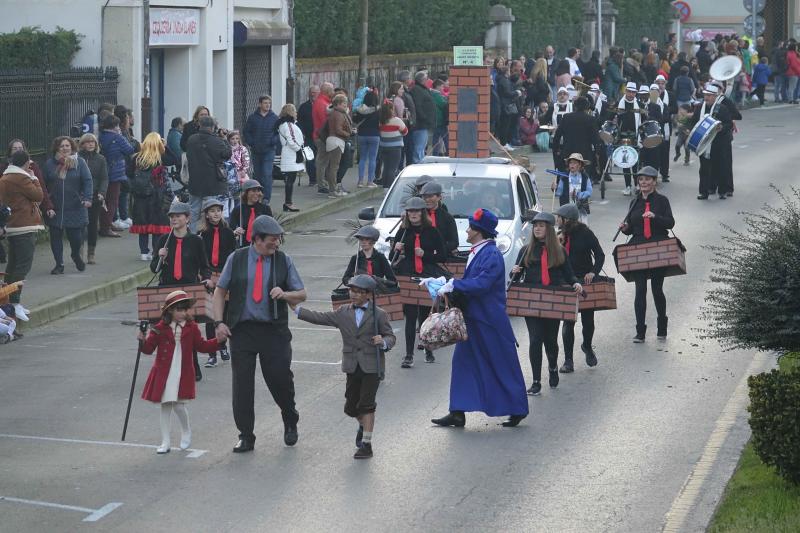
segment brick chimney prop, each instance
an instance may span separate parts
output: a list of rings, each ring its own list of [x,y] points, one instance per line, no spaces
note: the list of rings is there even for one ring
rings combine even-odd
[[[490,155],[489,133],[490,111],[490,93],[491,81],[489,67],[461,66],[452,66],[449,71],[450,90],[449,103],[449,124],[448,128],[449,148],[448,156],[452,157],[465,158],[484,158]]]

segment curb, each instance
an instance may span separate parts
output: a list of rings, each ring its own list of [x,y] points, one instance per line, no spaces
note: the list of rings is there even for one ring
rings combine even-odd
[[[31,309],[30,321],[22,323],[25,330],[36,328],[62,318],[73,313],[110,300],[125,293],[133,291],[138,287],[147,283],[153,275],[149,268],[141,270],[91,288],[52,301],[40,306]],[[281,223],[287,230],[309,222],[342,209],[383,194],[384,188],[376,188],[356,191],[340,199],[329,201],[287,218]]]

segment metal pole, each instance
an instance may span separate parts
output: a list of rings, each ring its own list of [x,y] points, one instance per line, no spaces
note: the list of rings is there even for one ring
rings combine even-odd
[[[361,83],[365,83],[367,75],[367,62],[368,40],[368,20],[369,0],[362,0],[361,17],[362,32],[361,35],[361,46],[359,58],[359,80]]]
[[[126,412],[121,440],[125,441],[129,419],[132,404],[132,400],[136,382],[138,371],[143,345],[143,341],[138,341],[138,347],[135,364]],[[138,326],[140,331],[143,333],[147,331],[148,321],[140,321]]]
[[[752,24],[751,41],[753,45],[757,36],[757,25],[756,21],[757,13],[757,0],[752,0]]]
[[[288,50],[288,61],[289,75],[286,84],[286,103],[295,103],[296,66],[295,52],[296,40],[296,31],[294,17],[294,0],[288,0],[287,4],[288,18],[288,23],[291,29],[291,38]]]
[[[142,73],[143,89],[141,103],[141,114],[140,121],[142,138],[152,130],[152,119],[150,81],[150,49],[149,45],[150,33],[150,4],[149,0],[142,0],[144,36],[143,37],[143,68]]]
[[[602,62],[603,51],[602,28],[602,4],[603,0],[597,0],[597,49],[600,53],[601,59]]]

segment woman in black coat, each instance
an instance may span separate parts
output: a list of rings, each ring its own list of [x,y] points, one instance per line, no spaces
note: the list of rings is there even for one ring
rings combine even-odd
[[[629,215],[619,227],[623,234],[631,236],[627,244],[635,244],[668,238],[668,230],[674,227],[675,223],[669,200],[656,191],[658,172],[653,168],[645,165],[637,175],[640,193],[632,201]],[[646,328],[645,318],[646,308],[647,280],[650,279],[651,289],[657,313],[657,338],[664,340],[667,335],[666,299],[663,290],[664,273],[662,268],[654,268],[636,272],[634,309],[636,318],[636,334],[633,343],[644,343]]]
[[[397,273],[421,278],[442,276],[444,271],[438,264],[445,261],[447,255],[442,237],[438,230],[433,227],[428,216],[425,202],[420,197],[412,197],[407,200],[405,207],[405,215],[401,226],[393,240],[395,244],[390,258]],[[413,365],[414,346],[417,324],[421,325],[430,313],[431,306],[404,304],[406,354],[401,366],[410,369]],[[425,350],[427,363],[435,363],[435,358],[430,350]]]

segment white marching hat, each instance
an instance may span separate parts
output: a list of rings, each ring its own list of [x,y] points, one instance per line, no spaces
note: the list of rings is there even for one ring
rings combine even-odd
[[[638,89],[638,87],[636,83],[634,82],[628,82],[626,85],[626,90],[628,91],[632,91],[636,92]]]
[[[719,87],[710,83],[707,83],[703,89],[703,93],[705,94],[709,94],[718,95],[719,93]]]
[[[659,75],[656,76],[655,81],[666,81],[666,79],[664,75],[659,74]]]
[[[596,83],[592,83],[590,87],[590,91],[600,91],[600,86]]]
[[[652,90],[659,90],[660,92],[660,87],[656,84],[654,83],[650,85],[649,89]]]
[[[557,93],[569,93],[569,90],[565,87],[563,86],[558,88]]]
[[[650,89],[648,85],[641,85],[638,91],[640,95],[641,94],[649,94],[649,91]]]

